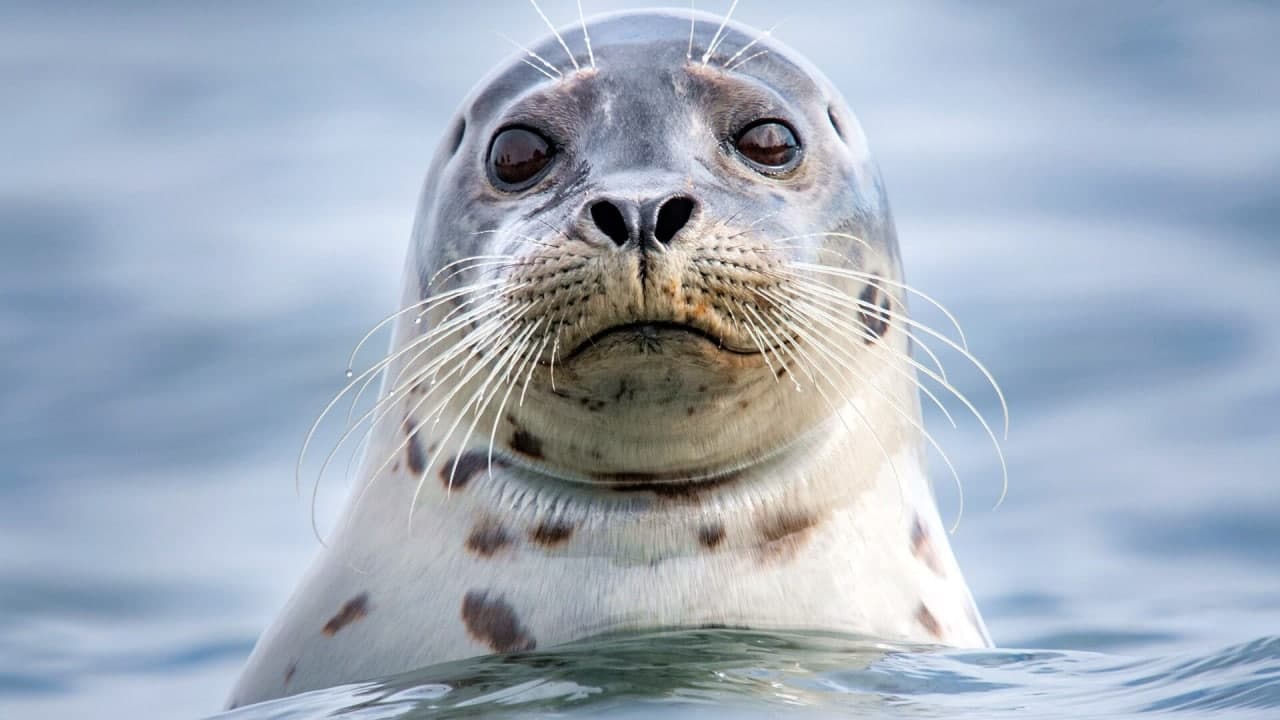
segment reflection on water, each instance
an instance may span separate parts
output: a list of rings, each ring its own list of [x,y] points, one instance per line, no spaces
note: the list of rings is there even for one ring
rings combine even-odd
[[[1276,628],[1280,626],[1280,497],[1272,485],[1280,454],[1280,239],[1278,9],[1262,2],[1091,2],[1066,5],[855,3],[740,4],[739,16],[763,28],[787,16],[779,34],[829,73],[860,115],[890,185],[910,280],[945,302],[963,319],[971,346],[1003,382],[1013,413],[1010,499],[992,514],[999,471],[978,427],[940,434],[966,481],[967,514],[953,542],[998,643],[1053,652],[869,656],[842,640],[781,650],[782,636],[653,637],[565,652],[562,665],[484,660],[427,670],[419,677],[284,701],[282,717],[309,717],[368,701],[358,716],[471,701],[520,709],[646,716],[655,702],[709,714],[708,698],[767,716],[794,697],[812,698],[809,710],[960,716],[1130,714],[1230,709],[1237,716],[1276,714]],[[115,4],[8,2],[0,11],[0,94],[5,106],[0,176],[0,578],[0,715],[20,717],[193,717],[217,711],[245,654],[314,551],[304,504],[293,497],[292,462],[308,422],[342,381],[346,350],[393,306],[420,177],[448,116],[472,83],[507,50],[493,31],[531,40],[537,19],[521,2],[165,5],[137,0]],[[689,669],[688,676],[633,672],[613,684],[578,652]],[[322,487],[320,520],[327,524],[343,487]],[[981,380],[955,365],[960,389],[982,399]],[[573,3],[547,0],[547,11],[566,22],[577,13]],[[956,491],[939,482],[944,512],[955,512]],[[589,0],[588,11],[626,5]]]
[[[269,718],[295,720],[326,717],[376,718],[527,717],[721,717],[895,717],[1055,718],[1199,715],[1226,708],[1245,714],[1280,710],[1280,639],[1272,638],[1218,650],[1208,657],[1139,660],[1079,651],[938,651],[889,645],[839,635],[775,634],[735,631],[687,631],[616,636],[531,654],[482,658],[436,666],[381,681],[348,685],[265,703],[221,716],[224,720]]]

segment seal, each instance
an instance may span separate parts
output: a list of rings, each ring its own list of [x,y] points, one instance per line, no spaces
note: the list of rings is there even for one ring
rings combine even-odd
[[[283,611],[259,641],[231,697],[233,706],[486,653],[526,652],[601,633],[630,629],[703,626],[844,631],[900,641],[979,648],[991,642],[948,543],[925,471],[918,373],[939,374],[912,358],[913,342],[941,335],[912,320],[886,192],[857,121],[833,85],[797,53],[751,29],[700,12],[644,11],[604,16],[552,35],[496,70],[467,97],[429,167],[406,264],[403,310],[383,322],[394,327],[390,353],[349,387],[381,377],[378,401],[364,418],[368,442],[358,482],[334,534]]]

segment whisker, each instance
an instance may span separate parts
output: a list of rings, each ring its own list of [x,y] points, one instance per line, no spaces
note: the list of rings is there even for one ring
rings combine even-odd
[[[518,403],[518,407],[523,407],[524,400],[533,374],[537,366],[537,359],[541,357],[551,337],[550,333],[544,332],[542,343],[531,356],[529,362],[529,368],[522,389]],[[547,328],[549,331],[551,323],[548,323]],[[557,317],[557,321],[563,316],[562,315]]]
[[[499,36],[537,61],[550,70],[550,73],[525,59],[524,62],[534,68],[540,71],[550,79],[553,80],[563,79],[563,72],[536,52],[504,34],[498,31]]]
[[[489,386],[504,369],[509,376],[509,366],[519,355],[528,339],[534,333],[541,322],[540,319],[530,325],[518,336],[513,341],[509,341],[507,350],[492,363],[492,369],[487,377],[459,412],[453,424],[443,437],[445,441],[449,440],[468,412],[474,405],[473,420],[462,440],[460,447],[464,451],[482,416],[484,411],[502,384],[495,386],[494,391],[485,397]],[[447,485],[447,491],[451,491],[457,468],[464,453],[460,452],[455,455]],[[489,470],[491,474],[492,460],[492,440],[490,441]],[[495,417],[495,433],[498,421]]]
[[[847,331],[848,327],[839,323],[842,318],[827,313],[820,307],[812,304],[815,300],[806,297],[794,288],[787,288],[787,291],[792,293],[791,297],[786,297],[764,290],[757,290],[776,303],[785,306],[797,301],[809,303],[808,306],[822,313],[827,320],[817,319],[830,329],[838,332]],[[946,407],[929,388],[914,378],[909,371],[902,369],[891,363],[889,367],[905,378],[912,381],[938,408],[953,428],[958,427],[956,422]],[[886,346],[877,345],[870,346],[882,352],[887,352],[892,358],[901,358],[913,362],[910,358]],[[851,362],[857,362],[857,358],[847,349],[837,345],[845,359]],[[803,307],[797,307],[795,321],[800,322],[814,320],[801,312]],[[859,327],[859,339],[865,339],[872,336],[864,329]],[[812,322],[808,324],[812,329]]]
[[[743,65],[753,59],[769,54],[769,50],[762,50],[748,56],[737,62],[731,65],[723,65],[725,71],[731,71],[741,67]]]
[[[319,480],[324,477],[328,467],[343,445],[366,421],[370,421],[370,431],[385,419],[397,400],[403,397],[399,387],[380,400],[343,432],[322,463],[311,495],[311,511],[313,532],[319,537],[319,533],[315,517]],[[419,424],[383,463],[370,476],[370,483],[374,482],[382,473],[395,455],[402,451],[412,437],[422,425]],[[414,409],[415,412],[431,393],[430,388]],[[393,357],[400,356],[415,346],[411,345],[394,354]],[[406,388],[415,383],[416,379],[405,383],[401,388]],[[436,337],[436,342],[446,336]]]
[[[482,300],[490,299],[500,294],[504,288],[500,286],[507,281],[498,280],[483,285],[498,284],[499,286],[485,292],[477,293],[461,302],[442,318],[442,323],[448,322],[453,315],[463,310],[470,305]],[[349,425],[354,411],[367,389],[377,377],[376,373],[366,379],[353,397],[349,407],[345,422]],[[441,299],[452,299],[456,292],[473,291],[479,286],[473,285],[449,293],[451,297]],[[415,325],[420,322],[422,316],[420,313],[414,320]],[[416,342],[417,338],[410,342]]]
[[[749,49],[770,36],[783,21],[779,21],[746,44],[733,55],[726,60],[722,65],[726,70],[730,69],[730,65],[739,58]]]
[[[814,263],[793,262],[792,266],[819,271],[824,271],[852,273],[855,280],[874,277],[919,297],[932,305],[946,316],[958,333],[962,345],[967,349],[967,339],[960,324],[948,309],[932,297],[913,287],[897,281],[850,268],[837,268],[833,266]],[[815,237],[831,237],[856,241],[874,253],[875,249],[864,239],[852,234],[835,232],[821,232],[787,237],[769,241],[774,244],[800,239]],[[829,252],[847,263],[847,258],[824,248],[813,248],[819,251]]]
[[[574,67],[575,71],[580,71],[581,69],[576,59],[561,35],[543,11],[536,0],[529,0],[529,1],[537,13],[551,31],[568,56]]]
[[[420,400],[406,411],[406,437],[389,453],[387,457],[369,476],[369,481],[361,491],[353,504],[353,508],[358,507],[370,488],[380,477],[393,458],[400,454],[420,431],[426,423],[423,421],[409,422],[413,417],[430,398],[436,388],[429,388]],[[394,406],[394,402],[384,405],[387,411],[382,413],[370,423],[371,429],[384,420]],[[414,375],[401,388],[406,388],[416,384],[421,380],[420,376]],[[394,400],[405,396],[397,390],[383,400]],[[497,317],[493,318],[495,322],[501,322],[502,313]],[[469,343],[469,339],[464,339],[463,343]],[[423,478],[419,478],[420,484]]]
[[[597,69],[594,55],[584,14],[581,0],[577,0],[577,6],[579,17],[583,32],[584,40],[588,54],[592,69]]]
[[[833,381],[813,360],[811,356],[800,348],[780,341],[780,345],[788,350],[789,355],[793,350],[808,359],[807,366],[803,363],[799,363],[799,367],[806,372],[817,391],[832,412],[845,428],[851,437],[856,436],[842,413],[836,409],[820,385],[814,378],[810,369],[819,373],[831,388],[840,395],[849,409],[853,411],[867,428],[895,478],[895,484],[898,489],[900,506],[905,508],[905,499],[903,495],[903,482],[899,471],[873,424],[849,397],[845,393],[841,386]],[[820,345],[814,349],[825,353]]]
[[[694,0],[690,0],[690,10],[691,18],[687,52],[686,59],[688,62],[692,62],[693,50],[694,34],[696,23],[696,12]]]
[[[987,421],[970,400],[947,381],[939,377],[922,364],[905,357],[903,359],[940,384],[962,403],[977,420],[990,439],[1000,462],[1002,477],[1002,491],[996,505],[997,508],[1007,494],[1008,482],[1007,466],[999,440]],[[908,323],[937,338],[953,349],[965,355],[988,379],[991,384],[995,386],[994,378],[976,360],[953,341],[929,327],[900,314],[888,311],[891,316],[895,316],[904,322]],[[829,299],[843,305],[848,309],[869,310],[873,312],[887,312],[877,305],[846,297]],[[998,395],[1003,403],[1003,396],[996,385]]]
[[[520,259],[517,256],[504,254],[486,254],[484,255],[475,255],[462,258],[449,262],[436,271],[429,280],[427,284],[427,288],[432,288],[438,280],[440,275],[459,265],[475,261],[512,261]]]
[[[785,283],[803,282],[807,286],[812,287],[811,294],[818,290],[825,290],[829,297],[838,298],[842,300],[848,297],[846,291],[820,278],[809,277],[798,273],[771,271],[767,275]],[[925,341],[916,334],[912,332],[910,327],[895,323],[886,317],[886,321],[890,327],[902,333],[912,341],[913,347],[917,347],[927,356],[944,379],[948,377],[944,366],[940,359]],[[897,312],[881,310],[886,314],[896,317]]]
[[[1001,405],[1004,423],[1004,435],[1007,440],[1009,425],[1008,406],[1002,391],[991,373],[968,349],[963,333],[953,315],[934,300],[919,291],[904,284],[871,274],[809,263],[794,262],[791,267],[849,278],[865,282],[871,280],[888,284],[902,289],[923,298],[931,303],[946,315],[961,335],[961,344],[925,325],[905,316],[901,316],[904,321],[918,328],[943,342],[960,354],[982,373],[998,398]],[[794,277],[805,278],[800,273]],[[875,308],[873,312],[881,312],[881,309]]]
[[[371,328],[356,345],[349,356],[347,367],[347,377],[351,377],[356,357],[365,344],[381,329],[405,313],[421,308],[428,310],[443,302],[454,298],[459,295],[472,291],[477,286],[469,286],[429,297],[412,304],[386,317]]]
[[[734,12],[738,4],[739,0],[733,0],[728,11],[713,36],[708,48],[701,58],[701,64],[705,66],[714,52],[718,47],[722,33]]]
[[[506,240],[519,240],[532,245],[553,249],[557,247],[540,239],[518,233],[514,233],[503,230],[492,229],[486,230],[476,231],[472,233],[473,236],[497,234],[504,234]]]
[[[477,375],[494,361],[488,361],[477,364],[454,383],[452,390],[428,417],[433,418],[432,429],[439,424],[449,403]],[[458,412],[458,416],[443,437],[441,446],[445,445],[452,437],[467,411],[495,375],[503,361],[499,361],[483,384]],[[422,489],[425,483],[425,474],[419,481],[411,500],[408,522],[408,532],[412,532],[413,515]],[[469,433],[455,457],[447,488],[450,491],[462,452],[465,448],[465,442],[469,437]],[[525,305],[519,315],[506,327],[512,327],[518,324],[526,313],[539,303],[535,302]],[[478,344],[471,357],[478,354],[480,348]],[[471,426],[472,431],[479,420],[478,416]],[[484,339],[495,336],[491,334]]]
[[[958,493],[958,506],[956,519],[951,529],[953,534],[958,528],[964,513],[964,499],[963,486],[954,465],[938,443],[914,417],[880,390],[868,377],[861,374],[855,368],[863,368],[862,364],[845,348],[838,343],[825,343],[822,334],[812,327],[801,305],[784,303],[780,306],[788,308],[787,312],[797,323],[812,328],[812,333],[797,329],[797,334],[812,345],[823,349],[823,353],[834,363],[837,350],[843,355],[843,366],[854,374],[854,379],[873,390],[900,416],[916,429],[939,453],[951,474]],[[890,352],[890,361],[884,365],[906,379],[930,398],[952,425],[957,427],[948,410],[930,390],[893,362],[893,358],[904,358],[900,353]],[[849,329],[834,322],[823,322],[826,326],[837,332]],[[810,310],[818,309],[810,304]]]
[[[738,302],[739,308],[753,317],[760,328],[773,337],[774,343],[772,348],[777,359],[781,367],[787,367],[779,355],[779,347],[785,347],[787,343],[777,336],[773,334],[772,329],[749,304]],[[801,386],[793,373],[787,373],[792,382],[798,392],[802,390]]]

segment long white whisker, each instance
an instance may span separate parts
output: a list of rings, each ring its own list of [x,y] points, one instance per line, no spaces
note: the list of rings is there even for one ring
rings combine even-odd
[[[507,350],[492,363],[492,370],[480,386],[464,405],[453,424],[444,436],[446,441],[452,437],[453,433],[467,413],[474,406],[473,419],[460,445],[460,452],[456,454],[450,473],[446,490],[450,491],[463,453],[488,404],[501,386],[501,382],[494,388],[493,392],[486,396],[489,385],[503,372],[509,376],[509,366],[518,358],[526,343],[542,321],[538,320],[531,324],[518,336],[511,341]],[[492,437],[490,451],[490,473],[492,465]],[[495,418],[495,430],[498,422]]]
[[[779,305],[786,306],[794,302],[803,302],[804,306],[796,307],[792,318],[795,322],[807,325],[817,334],[818,330],[812,324],[815,319],[830,329],[839,332],[849,330],[847,326],[839,324],[840,318],[826,311],[816,303],[814,298],[804,296],[795,287],[789,287],[785,290],[791,294],[790,298],[765,290],[756,290]],[[928,387],[914,379],[910,372],[892,363],[887,363],[895,372],[912,381],[938,408],[953,428],[958,426],[946,407]],[[877,344],[870,346],[888,354],[894,358],[911,359],[883,345]],[[835,348],[840,351],[845,360],[852,362],[859,361],[854,354],[837,344]],[[814,318],[803,312],[804,307],[821,313],[822,317]],[[871,335],[863,328],[859,334],[860,339],[865,339]]]
[[[318,528],[315,523],[315,514],[318,486],[328,467],[341,448],[360,426],[370,420],[371,430],[388,415],[395,402],[400,396],[400,392],[394,391],[383,398],[353,424],[345,430],[325,458],[317,475],[317,481],[311,497],[311,510],[313,530],[319,537]],[[374,481],[390,463],[392,457],[401,452],[421,426],[419,423],[408,436],[370,477],[370,482]],[[420,407],[430,395],[429,390],[410,414]],[[402,355],[406,351],[402,349],[395,355]],[[412,381],[401,387],[408,387]],[[440,340],[442,336],[434,339]]]
[[[536,0],[529,0],[529,1],[537,13],[551,31],[570,59],[576,71],[580,71],[581,69],[576,59],[561,35],[543,11]]]
[[[771,36],[774,31],[781,23],[780,21],[758,35],[725,61],[722,65],[727,70],[731,64],[743,55],[746,51],[760,42]]]
[[[496,440],[496,432],[506,406],[519,380],[519,371],[523,368],[524,352],[533,334],[546,318],[540,318],[533,323],[520,341],[518,349],[513,355],[502,380],[507,381],[515,370],[515,382],[507,382],[507,389],[494,416],[494,420],[491,429],[487,458],[489,475],[492,476],[492,468],[494,447]],[[477,412],[477,422],[484,409],[492,401],[491,396]],[[450,486],[452,483],[453,474],[451,471]],[[464,447],[468,439],[464,438]],[[494,388],[495,395],[498,388]],[[455,458],[455,472],[457,463]],[[530,359],[531,365],[534,359]]]
[[[445,410],[454,397],[477,375],[490,363],[485,362],[476,364],[455,383],[452,390],[428,417],[433,419],[432,428],[439,424]],[[457,418],[441,440],[441,447],[451,438],[474,399],[481,394],[490,380],[486,380],[467,403],[459,410]],[[425,480],[425,475],[419,482],[412,497],[408,519],[408,529],[411,533],[414,512]],[[525,305],[520,313],[505,327],[510,328],[518,326],[525,314],[539,303],[535,302]],[[448,486],[451,490],[453,478],[461,455],[465,448],[466,437],[462,446],[458,448]],[[472,353],[472,357],[479,353],[480,348],[478,344]],[[497,371],[496,367],[488,377],[492,378]]]
[[[746,57],[731,65],[726,64],[723,69],[726,71],[731,71],[741,67],[743,65],[753,59],[769,54],[769,50],[761,50]]]
[[[597,69],[594,55],[584,14],[581,0],[577,0],[577,6],[579,17],[583,32],[585,43],[592,69]]]
[[[910,292],[931,302],[945,314],[961,334],[961,344],[929,327],[910,318],[902,317],[904,321],[938,339],[959,353],[977,369],[981,372],[995,393],[1001,405],[1004,423],[1004,435],[1007,440],[1009,425],[1008,406],[1002,391],[991,372],[970,353],[958,323],[950,313],[938,303],[919,291],[904,284],[871,274],[814,264],[796,262],[791,266],[799,269],[845,277],[865,282],[871,280],[888,284]],[[804,278],[802,274],[795,277]]]
[[[498,35],[508,42],[524,52],[550,70],[554,75],[547,72],[538,66],[526,60],[525,63],[539,70],[550,79],[557,80],[563,78],[563,72],[553,64],[549,62],[536,52],[504,34],[499,32]]]
[[[728,11],[724,17],[701,60],[701,64],[706,65],[719,44],[721,36],[725,27],[733,14],[738,4],[739,0],[733,0]]]
[[[891,279],[848,268],[839,268],[818,263],[793,262],[793,267],[834,274],[839,274],[856,279],[875,278],[923,299],[941,312],[953,326],[958,333],[961,344],[968,350],[967,339],[960,324],[953,314],[937,300],[914,287]],[[862,238],[851,234],[834,232],[824,232],[779,239],[771,242],[779,243],[807,237],[817,237],[821,236],[855,240],[874,253],[874,248]]]
[[[1002,502],[1007,493],[1008,483],[1008,475],[1007,466],[999,440],[984,417],[966,396],[961,393],[948,382],[934,373],[924,365],[904,356],[905,360],[945,388],[964,405],[980,424],[990,439],[998,457],[1002,474],[1002,491],[996,507]],[[896,313],[889,313],[944,342],[953,349],[964,354],[987,376],[990,383],[995,384],[994,378],[974,359],[947,337],[923,324]],[[874,312],[887,312],[877,305],[859,300],[845,297],[830,299],[834,302],[842,303],[847,307]]]
[[[696,12],[694,4],[694,0],[690,0],[690,14],[691,16],[690,27],[686,60],[690,62],[692,61],[693,50],[694,34],[696,23]]]
[[[838,363],[827,343],[815,333],[810,333],[795,323],[792,329],[815,349],[820,350],[825,362],[829,363],[833,370],[838,370],[842,366],[866,387],[876,393],[887,405],[926,439],[939,453],[951,474],[957,487],[960,491],[957,518],[951,532],[958,528],[963,512],[963,491],[958,472],[941,446],[924,428],[922,424],[875,384],[868,375],[863,375],[847,362]],[[901,491],[901,481],[899,477],[899,487]],[[790,308],[795,311],[795,305]]]
[[[780,272],[774,271],[766,274],[785,283],[794,291],[797,283],[803,283],[808,294],[812,296],[821,295],[846,301],[848,297],[846,291],[820,278],[809,277],[801,274],[790,272]],[[890,327],[906,335],[913,342],[913,347],[917,347],[928,356],[938,372],[944,379],[948,377],[944,366],[940,359],[925,341],[911,331],[910,327],[894,323],[891,318],[886,320]],[[900,317],[897,313],[890,310],[885,312],[894,317]]]
[[[847,407],[855,413],[867,428],[894,476],[899,493],[900,505],[905,506],[903,495],[903,482],[897,467],[871,422],[857,407],[855,403],[844,393],[842,386],[837,384],[819,367],[814,363],[812,358],[800,348],[778,339],[779,345],[787,349],[789,354],[794,350],[807,358],[807,363],[798,363],[799,367],[806,372],[820,395],[848,432],[853,436],[854,432],[849,426],[842,413],[834,407],[809,370],[818,372],[827,382],[844,400]],[[737,303],[741,308],[746,309],[742,303]],[[821,350],[821,346],[814,349]]]
[[[461,302],[452,310],[443,317],[442,322],[446,322],[455,314],[473,304],[482,300],[487,301],[501,294],[504,289],[501,285],[507,281],[501,280],[460,288],[456,292],[472,291],[483,285],[499,285],[484,292],[477,293]],[[363,382],[351,401],[345,421],[348,426],[351,422],[354,411],[367,389],[377,377],[376,373],[370,376]],[[409,342],[415,346],[419,340],[430,336],[429,332]],[[420,313],[414,320],[415,325],[419,323],[422,317]],[[454,298],[439,298],[444,301]]]

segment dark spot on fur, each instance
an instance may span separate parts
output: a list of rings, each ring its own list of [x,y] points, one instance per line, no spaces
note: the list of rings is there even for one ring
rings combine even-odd
[[[443,462],[439,471],[440,480],[449,489],[462,489],[476,477],[489,471],[489,462],[487,453],[479,450],[471,450],[462,454],[456,461],[457,466],[455,472],[453,459]],[[497,458],[493,458],[493,468],[505,467],[505,463]]]
[[[779,379],[788,373],[788,369],[785,365],[778,368],[775,372],[775,376]]]
[[[688,416],[693,416],[696,412],[696,408],[692,406],[688,406],[686,410]]]
[[[475,526],[466,540],[465,547],[472,552],[482,557],[491,557],[497,552],[511,543],[512,539],[503,527],[495,521],[487,520]]]
[[[560,544],[568,540],[573,533],[574,527],[568,523],[556,521],[549,521],[540,524],[531,531],[530,537],[533,542],[550,547]]]
[[[514,433],[511,440],[511,446],[513,450],[530,457],[537,459],[543,458],[541,441],[526,430],[519,428]]]
[[[287,667],[284,674],[284,685],[287,686],[291,681],[296,673],[297,667],[296,661],[290,663]]]
[[[345,603],[340,609],[323,627],[322,632],[327,636],[333,636],[344,627],[351,623],[366,617],[369,610],[368,593],[361,593]]]
[[[708,389],[707,385],[703,384],[698,387],[697,390],[698,393],[705,393]]]
[[[500,596],[492,597],[486,592],[471,591],[466,594],[462,602],[461,616],[469,635],[479,642],[483,643],[496,652],[506,652],[529,651],[536,648],[536,643],[519,621],[510,605]]]
[[[922,603],[919,607],[915,616],[918,622],[934,637],[940,639],[942,636],[942,629],[940,623],[929,609]]]
[[[747,409],[750,405],[750,400],[743,399],[738,401],[738,405],[740,409]]]
[[[862,292],[859,298],[860,303],[859,318],[861,322],[868,331],[868,335],[864,337],[864,343],[869,344],[878,339],[883,338],[889,329],[890,311],[891,306],[889,297],[887,293],[881,293],[877,286],[869,283]]]
[[[759,529],[762,539],[759,547],[764,559],[778,559],[793,556],[809,532],[819,522],[813,515],[784,512],[761,524]]]
[[[714,523],[702,526],[699,530],[698,537],[701,544],[710,549],[714,548],[722,542],[725,536],[725,529],[721,523]]]
[[[911,533],[911,545],[913,555],[919,559],[936,574],[940,576],[945,574],[928,532],[917,514],[914,520]]]
[[[426,469],[426,455],[423,451],[418,434],[418,428],[411,421],[405,420],[404,431],[409,437],[406,446],[406,460],[409,470],[415,475],[420,476]]]

